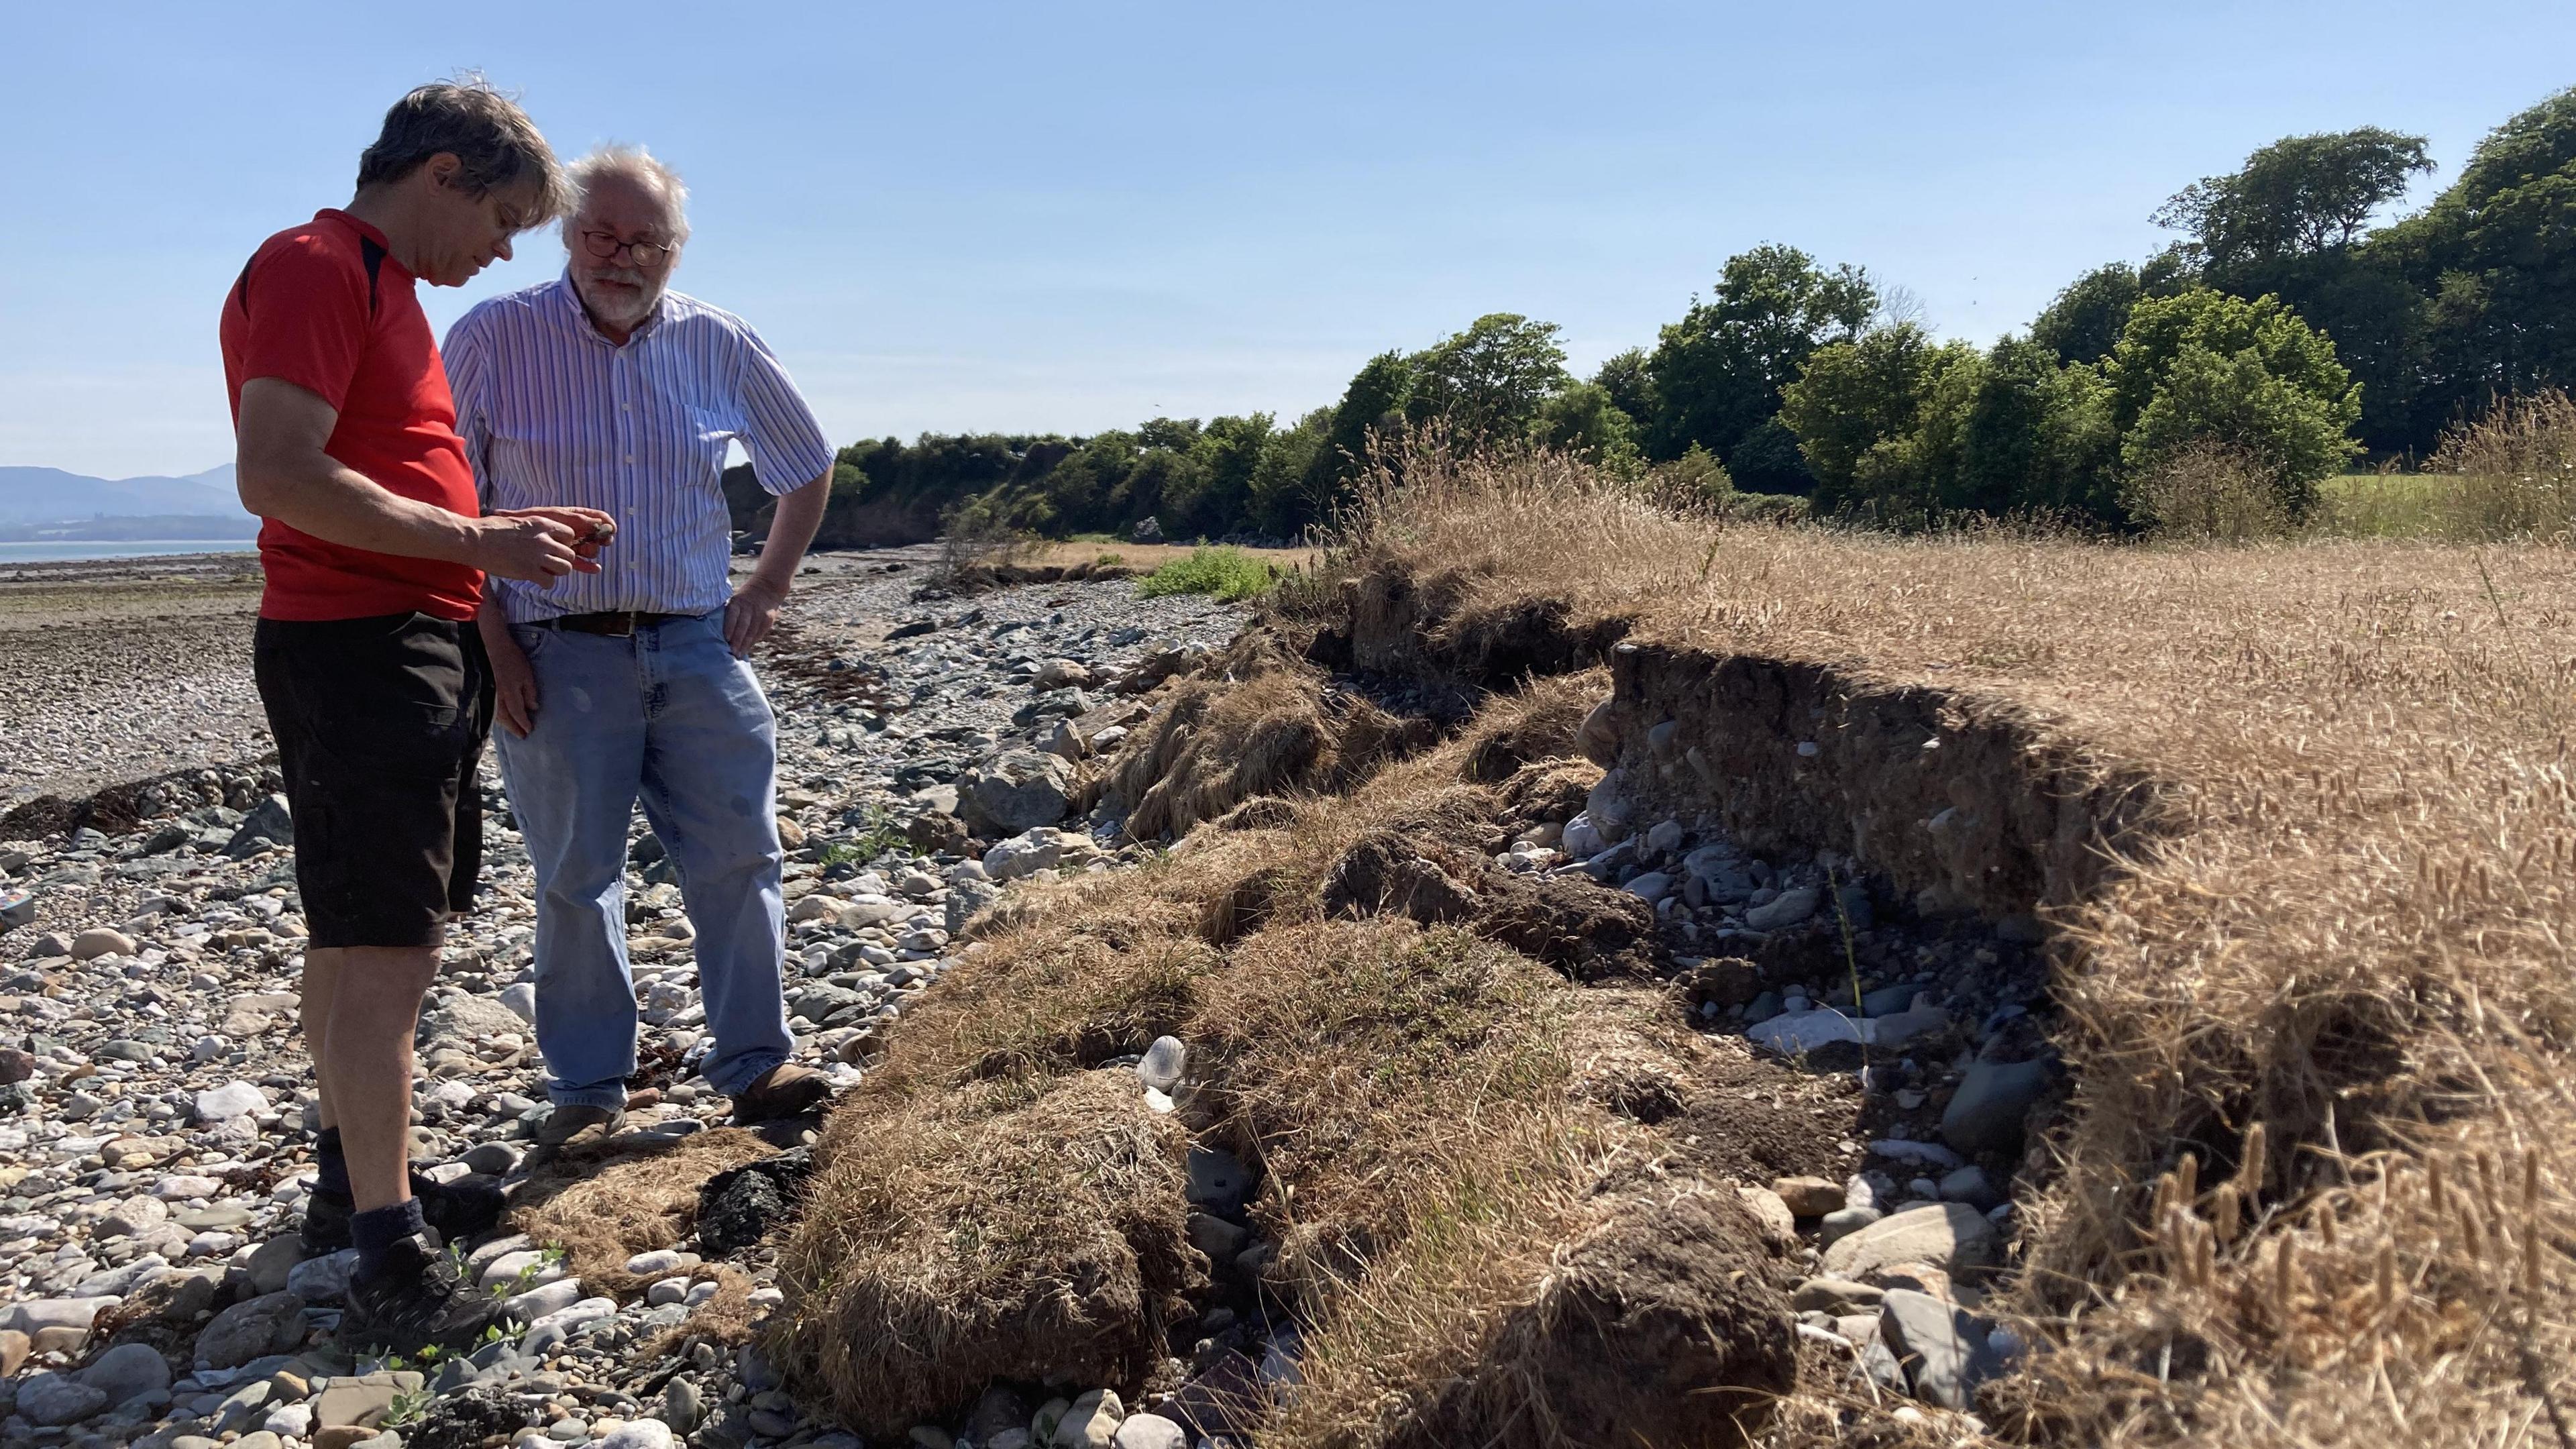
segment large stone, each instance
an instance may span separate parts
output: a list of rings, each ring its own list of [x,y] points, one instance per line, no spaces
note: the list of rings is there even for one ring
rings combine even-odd
[[[1741,1185],[1738,1190],[1741,1202],[1762,1233],[1766,1242],[1776,1249],[1787,1250],[1795,1248],[1798,1243],[1795,1215],[1779,1195],[1768,1188]]]
[[[49,1328],[70,1327],[88,1331],[98,1313],[118,1302],[112,1297],[68,1297],[64,1298],[25,1300],[0,1313],[0,1326],[33,1335]]]
[[[523,1035],[527,1021],[495,999],[454,992],[420,1013],[416,1040],[423,1046],[441,1042],[475,1052],[485,1040],[502,1035]]]
[[[1250,1186],[1249,1176],[1240,1161],[1232,1153],[1220,1148],[1195,1147],[1188,1150],[1186,1161],[1188,1183],[1185,1194],[1189,1202],[1217,1214],[1231,1214],[1240,1207]]]
[[[1942,1115],[1942,1135],[1949,1144],[1963,1153],[2015,1154],[2020,1150],[2027,1113],[2048,1091],[2048,1069],[2045,1062],[2000,1063],[1980,1059],[1971,1065]]]
[[[1810,1218],[1841,1210],[1847,1204],[1843,1185],[1818,1176],[1790,1176],[1775,1179],[1770,1186],[1797,1217]]]
[[[291,1292],[265,1294],[234,1305],[216,1316],[199,1334],[195,1347],[196,1361],[213,1368],[234,1368],[266,1355],[290,1351],[302,1339],[305,1299]]]
[[[983,857],[984,868],[994,881],[1003,882],[1017,879],[1043,869],[1060,869],[1083,864],[1102,855],[1097,843],[1084,831],[1037,827],[995,844]]]
[[[1955,1276],[1964,1276],[1994,1265],[1998,1233],[1993,1223],[1975,1209],[1959,1203],[1939,1203],[1900,1211],[1840,1238],[1824,1251],[1822,1267],[1827,1276],[1856,1279],[1882,1268],[1901,1263],[1927,1263]]]
[[[64,1374],[46,1372],[33,1375],[17,1384],[16,1412],[35,1425],[47,1427],[68,1425],[89,1417],[109,1405],[110,1400],[104,1391]]]
[[[1118,1427],[1125,1417],[1124,1406],[1116,1393],[1106,1390],[1094,1390],[1075,1399],[1056,1426],[1051,1442],[1059,1449],[1110,1449]]]
[[[165,1202],[147,1195],[137,1195],[120,1203],[98,1222],[92,1233],[93,1242],[146,1233],[170,1220],[170,1212]]]
[[[1751,929],[1763,931],[1779,930],[1802,923],[1814,915],[1821,900],[1821,892],[1811,887],[1799,887],[1785,891],[1769,903],[1749,909],[1745,914],[1745,924]]]
[[[1035,750],[1015,749],[998,756],[974,776],[964,793],[960,808],[969,826],[989,837],[1011,836],[1061,821],[1070,810],[1074,784],[1072,766],[1060,757]]]
[[[1177,1038],[1168,1035],[1159,1037],[1152,1043],[1136,1068],[1143,1085],[1168,1094],[1180,1083],[1186,1069],[1187,1046]]]
[[[421,1377],[418,1373],[377,1372],[353,1377],[336,1377],[315,1401],[314,1423],[325,1429],[338,1426],[375,1426],[382,1420],[399,1394],[420,1387]]]
[[[1916,1398],[1955,1410],[1971,1409],[1976,1385],[2000,1371],[2001,1364],[1988,1348],[1987,1335],[1966,1310],[1923,1293],[1891,1287],[1882,1300],[1879,1319],[1880,1337],[1901,1364]]]
[[[288,1269],[287,1292],[304,1301],[317,1304],[335,1303],[345,1298],[351,1274],[355,1271],[357,1254],[353,1248],[299,1262]]]
[[[200,1091],[194,1095],[193,1103],[197,1119],[205,1123],[223,1122],[260,1112],[270,1105],[267,1095],[260,1087],[248,1082],[236,1080],[219,1087]]]
[[[124,933],[111,928],[100,927],[81,931],[72,939],[70,954],[77,961],[86,961],[109,955],[133,955],[137,948],[135,941]]]
[[[593,1441],[594,1449],[673,1449],[674,1435],[672,1428],[658,1420],[639,1419],[625,1421],[619,1428]]]
[[[80,1382],[103,1392],[107,1404],[121,1404],[141,1395],[168,1392],[172,1377],[169,1365],[159,1352],[143,1342],[129,1342],[112,1347],[74,1376]]]
[[[0,1380],[14,1376],[32,1351],[32,1341],[27,1334],[15,1329],[0,1329]]]
[[[254,1293],[269,1294],[287,1291],[290,1271],[304,1258],[299,1236],[288,1234],[267,1241],[254,1251],[246,1267]]]
[[[239,859],[271,847],[291,844],[294,836],[291,812],[284,795],[271,793],[250,811],[225,845],[224,854],[231,858]]]
[[[1185,1431],[1175,1421],[1153,1413],[1140,1413],[1128,1417],[1120,1423],[1112,1442],[1116,1449],[1188,1449],[1190,1441]]]

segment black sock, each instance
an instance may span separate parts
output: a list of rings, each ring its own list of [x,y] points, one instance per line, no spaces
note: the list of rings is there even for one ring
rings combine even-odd
[[[316,1189],[346,1197],[352,1194],[340,1129],[333,1127],[322,1130],[317,1136],[316,1159],[318,1171]]]
[[[357,1269],[358,1275],[372,1277],[380,1270],[387,1252],[393,1244],[425,1230],[420,1202],[416,1199],[408,1199],[399,1204],[355,1213],[350,1220],[353,1243],[359,1254]]]

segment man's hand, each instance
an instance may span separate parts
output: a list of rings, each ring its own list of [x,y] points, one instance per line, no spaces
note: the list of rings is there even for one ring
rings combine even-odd
[[[748,579],[727,605],[725,619],[725,638],[737,658],[748,658],[751,652],[773,630],[786,591],[756,575]]]
[[[527,738],[538,706],[538,691],[533,666],[505,625],[484,631],[484,641],[493,671],[496,719],[516,737]]]
[[[476,535],[472,563],[487,574],[535,583],[548,588],[571,572],[597,573],[601,571],[593,556],[597,551],[596,527],[601,523],[614,530],[606,515],[583,509],[537,509],[493,514],[473,521]]]
[[[582,559],[595,559],[600,551],[614,540],[618,525],[612,516],[599,510],[575,506],[547,505],[515,510],[496,510],[489,516],[517,518],[547,518],[564,524],[578,535],[573,549]]]

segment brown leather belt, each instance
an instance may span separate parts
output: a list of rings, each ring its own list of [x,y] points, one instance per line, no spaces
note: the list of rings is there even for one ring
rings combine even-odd
[[[659,624],[691,616],[679,614],[636,611],[607,611],[557,616],[539,621],[540,626],[614,637],[630,637],[641,627]]]

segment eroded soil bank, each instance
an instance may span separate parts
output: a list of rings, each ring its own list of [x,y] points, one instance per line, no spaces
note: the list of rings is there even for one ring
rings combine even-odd
[[[1202,1437],[1272,1443],[1732,1443],[1814,1429],[1875,1392],[1961,1412],[2018,1357],[2023,1338],[1982,1311],[2018,1265],[2018,1211],[2066,1079],[2050,1048],[2051,919],[2143,840],[2145,785],[2043,742],[2008,710],[1794,663],[1654,647],[1544,600],[1480,616],[1387,561],[1328,592],[1307,588],[1192,675],[1172,680],[1085,779],[1100,813],[1173,848],[1148,870],[1110,880],[1020,886],[968,929],[976,944],[900,1026],[826,1132],[805,1217],[787,1243],[777,1350],[803,1386],[872,1434],[932,1427],[976,1443],[975,1405],[1093,1386]],[[923,1216],[974,1224],[969,1237],[908,1231]]]

